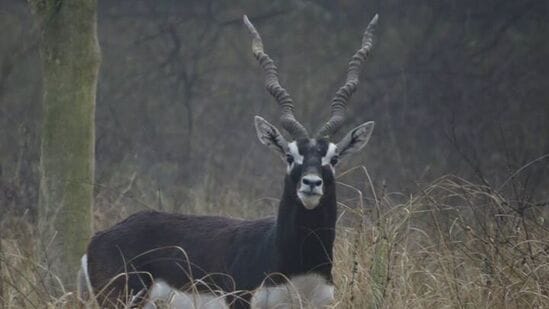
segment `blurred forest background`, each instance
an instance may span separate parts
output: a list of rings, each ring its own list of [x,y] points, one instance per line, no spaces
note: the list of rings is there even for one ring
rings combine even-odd
[[[544,1],[320,1],[230,1],[133,1],[99,1],[98,32],[102,53],[96,112],[96,195],[127,188],[129,182],[153,195],[161,195],[175,205],[182,205],[192,197],[192,190],[238,190],[262,197],[281,186],[282,162],[260,147],[254,135],[252,118],[256,113],[276,123],[278,108],[263,88],[262,73],[251,54],[249,37],[242,25],[241,16],[246,12],[255,23],[264,37],[267,50],[278,64],[282,81],[296,101],[297,115],[308,128],[315,128],[329,116],[329,101],[344,79],[348,60],[358,47],[363,29],[375,11],[381,15],[376,47],[362,74],[362,82],[350,105],[348,128],[367,120],[376,120],[376,130],[366,154],[346,166],[367,162],[375,183],[384,184],[392,191],[414,190],[417,183],[430,181],[445,174],[480,177],[491,183],[503,182],[513,170],[549,152],[549,39],[548,3]],[[41,78],[36,30],[26,1],[4,0],[0,11],[2,34],[0,49],[0,124],[1,204],[18,210],[33,209],[37,201],[41,114]],[[541,185],[549,171],[547,160],[529,169],[531,183]]]
[[[347,62],[358,47],[363,29],[376,11],[381,17],[377,33],[377,45],[362,74],[362,83],[351,101],[347,129],[367,120],[376,120],[376,129],[367,151],[347,163],[347,167],[366,163],[376,184],[386,185],[389,191],[407,192],[417,189],[417,184],[431,181],[445,174],[478,177],[489,183],[500,184],[515,170],[549,152],[549,39],[548,3],[544,1],[352,1],[127,1],[98,1],[98,33],[102,54],[96,109],[96,199],[99,203],[115,192],[129,188],[132,194],[160,195],[169,205],[183,209],[195,191],[207,190],[213,199],[223,191],[246,192],[255,197],[267,196],[281,185],[283,163],[259,146],[253,128],[253,115],[258,114],[275,123],[278,118],[277,105],[263,88],[262,73],[251,54],[249,37],[242,25],[241,16],[248,13],[263,35],[267,50],[278,64],[282,82],[295,99],[298,118],[308,127],[316,129],[329,115],[329,101],[344,79]],[[41,80],[37,35],[26,1],[4,0],[0,11],[2,34],[0,49],[0,175],[2,212],[8,208],[20,212],[37,207],[41,117]],[[528,191],[547,184],[549,166],[546,159],[528,169]]]
[[[258,114],[277,125],[278,106],[263,88],[263,74],[251,53],[250,39],[240,20],[247,13],[262,35],[266,50],[278,65],[281,81],[295,100],[297,119],[313,130],[329,117],[329,102],[345,78],[348,60],[359,46],[363,30],[375,12],[380,14],[376,45],[361,74],[361,85],[349,104],[348,120],[341,134],[366,120],[375,120],[376,128],[366,151],[339,167],[339,172],[365,164],[376,190],[399,193],[395,199],[404,201],[407,197],[446,175],[456,175],[508,197],[514,214],[535,208],[546,214],[549,207],[549,2],[540,0],[510,1],[486,1],[312,0],[242,1],[184,0],[180,1],[102,0],[98,2],[98,33],[102,57],[96,105],[95,212],[97,229],[111,225],[115,219],[148,207],[180,212],[218,213],[249,217],[274,213],[285,165],[256,140],[252,117]],[[2,0],[0,7],[0,183],[0,218],[35,217],[38,201],[42,97],[39,34],[26,0]],[[350,174],[345,182],[363,184],[363,177]],[[366,209],[374,207],[370,195],[365,193]]]

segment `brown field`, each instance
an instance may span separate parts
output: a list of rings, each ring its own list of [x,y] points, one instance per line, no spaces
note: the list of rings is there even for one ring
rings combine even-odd
[[[340,215],[335,257],[336,301],[333,308],[549,308],[549,230],[543,208],[504,196],[496,190],[485,185],[478,185],[456,177],[446,176],[420,188],[417,193],[407,196],[373,188],[365,168],[355,168],[341,174],[340,181],[350,174],[358,175],[365,181],[351,184],[340,182]],[[77,306],[76,292],[65,289],[59,282],[60,295],[49,295],[43,278],[48,269],[38,262],[34,230],[28,217],[9,216],[2,219],[1,287],[3,295],[2,308],[71,308]],[[213,203],[205,191],[195,193],[195,202],[187,206],[188,212],[225,214],[234,216],[255,217],[274,211],[277,201],[270,199],[248,199],[228,190]],[[148,203],[145,195],[126,199],[124,189],[115,194],[106,190],[97,194],[95,216],[97,229],[107,227],[130,213],[149,205],[173,212],[153,193]],[[226,205],[236,204],[240,207],[216,209],[214,203],[222,203]],[[266,212],[256,205],[266,202],[273,205]]]

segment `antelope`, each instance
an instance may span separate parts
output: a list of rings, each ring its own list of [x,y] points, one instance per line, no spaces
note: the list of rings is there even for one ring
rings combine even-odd
[[[337,132],[344,122],[347,102],[355,91],[359,82],[360,67],[367,58],[373,46],[373,37],[378,18],[377,13],[364,31],[361,47],[353,56],[349,64],[345,83],[336,93],[331,102],[331,116],[312,138],[306,129],[295,117],[293,101],[287,91],[279,83],[277,67],[264,50],[260,34],[244,14],[243,20],[252,37],[252,51],[264,72],[266,89],[276,100],[280,108],[280,123],[291,139],[287,140],[277,128],[261,117],[255,115],[255,128],[259,141],[284,159],[287,165],[282,195],[276,216],[254,220],[243,220],[224,217],[173,214],[154,211],[147,211],[134,214],[110,228],[94,235],[82,260],[81,278],[102,307],[114,307],[129,299],[132,305],[155,309],[155,300],[164,299],[174,308],[298,308],[305,307],[322,308],[334,301],[334,284],[332,275],[333,251],[337,210],[335,168],[339,161],[360,150],[367,144],[374,127],[374,121],[366,122],[351,130],[337,143],[330,142],[330,137]]]

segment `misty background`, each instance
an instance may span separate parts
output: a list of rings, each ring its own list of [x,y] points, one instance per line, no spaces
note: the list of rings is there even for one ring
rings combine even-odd
[[[103,0],[98,2],[98,33],[102,56],[96,105],[95,208],[130,212],[149,207],[184,212],[201,196],[211,205],[210,213],[220,212],[219,199],[237,205],[245,196],[260,213],[272,213],[281,192],[285,164],[257,141],[252,116],[259,115],[278,126],[278,106],[263,87],[263,73],[252,55],[250,38],[240,19],[246,13],[261,33],[266,51],[278,65],[281,82],[294,98],[297,118],[312,131],[329,118],[329,102],[344,80],[349,59],[359,47],[363,30],[376,12],[380,15],[375,48],[363,68],[359,88],[348,105],[348,119],[336,138],[365,121],[374,120],[377,126],[366,150],[338,166],[339,172],[365,164],[376,187],[391,192],[409,193],[448,173],[515,192],[517,196],[545,207],[549,204],[549,161],[545,155],[549,153],[549,17],[548,1],[376,1],[351,0],[329,1],[177,1]],[[42,108],[41,75],[37,30],[26,0],[3,0],[0,9],[0,212],[35,213],[38,202],[40,146]]]

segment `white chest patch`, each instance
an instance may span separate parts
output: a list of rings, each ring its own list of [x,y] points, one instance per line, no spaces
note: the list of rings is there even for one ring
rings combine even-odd
[[[228,309],[228,307],[223,296],[216,296],[212,294],[205,294],[195,293],[193,294],[187,293],[174,289],[165,282],[159,280],[154,283],[150,292],[149,299],[143,308],[146,309],[167,308],[174,309]]]
[[[252,309],[271,309],[278,308],[282,309],[307,308],[325,308],[333,302],[334,298],[334,287],[330,284],[321,276],[314,274],[308,274],[294,277],[290,279],[288,283],[279,286],[261,287],[255,292],[252,301]]]

